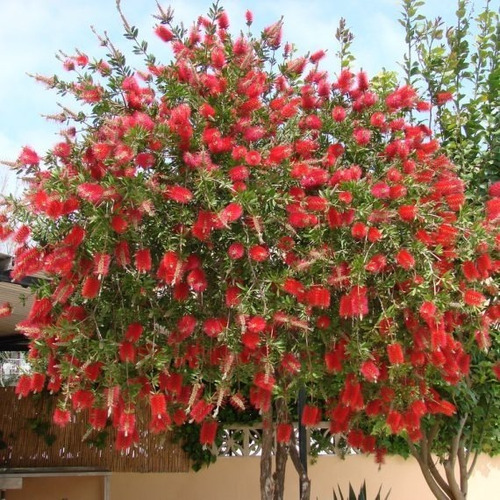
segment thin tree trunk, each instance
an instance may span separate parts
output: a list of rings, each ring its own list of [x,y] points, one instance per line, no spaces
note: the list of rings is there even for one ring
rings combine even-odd
[[[284,500],[286,466],[288,458],[289,448],[287,443],[277,443],[276,446],[274,479],[274,500]],[[287,406],[284,399],[279,398],[276,402],[276,422],[282,422],[286,421],[287,413]]]
[[[274,436],[273,429],[272,408],[263,414],[262,449],[260,463],[260,486],[261,500],[273,500],[274,487],[274,483],[272,471],[273,468],[272,463],[273,440]]]
[[[285,443],[277,443],[276,450],[275,461],[274,484],[274,500],[284,500],[286,466],[288,457],[288,445]]]
[[[289,451],[291,460],[294,465],[297,472],[298,472],[301,483],[300,500],[310,500],[310,496],[311,482],[307,474],[302,465],[296,443],[296,440],[292,433],[292,442],[289,447]]]

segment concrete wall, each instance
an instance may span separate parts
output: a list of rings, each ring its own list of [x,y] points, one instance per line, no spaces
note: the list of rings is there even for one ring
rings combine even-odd
[[[199,472],[142,474],[138,473],[116,473],[111,476],[111,500],[259,500],[259,458],[220,458],[215,464]],[[390,500],[434,500],[415,461],[411,459],[406,461],[400,458],[388,458],[385,465],[379,468],[372,457],[350,456],[344,460],[334,457],[321,457],[309,470],[312,481],[312,491],[311,500],[333,500],[332,488],[339,483],[344,492],[350,480],[357,491],[364,478],[367,482],[368,498],[373,500],[381,484],[384,495],[391,489]],[[99,477],[26,478],[22,490],[8,490],[6,500],[103,500],[103,479]],[[500,485],[500,457],[493,460],[488,457],[481,457],[471,480],[468,500],[482,500],[499,497]],[[286,500],[296,500],[298,496],[298,478],[291,465],[287,471]]]

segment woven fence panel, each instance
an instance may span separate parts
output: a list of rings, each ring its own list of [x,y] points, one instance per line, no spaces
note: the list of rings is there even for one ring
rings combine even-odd
[[[0,388],[0,467],[16,468],[33,467],[97,467],[116,472],[188,472],[190,465],[189,460],[178,444],[172,443],[170,433],[159,434],[143,433],[139,444],[130,449],[127,454],[114,450],[114,433],[111,429],[107,438],[99,447],[91,444],[96,438],[96,433],[90,430],[84,414],[78,415],[73,422],[62,428],[52,425],[51,418],[54,402],[53,398],[44,395],[18,399],[12,388]],[[138,412],[138,421],[147,417]]]

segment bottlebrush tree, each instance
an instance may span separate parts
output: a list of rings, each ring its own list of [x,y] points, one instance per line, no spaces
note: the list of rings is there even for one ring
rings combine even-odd
[[[59,396],[53,420],[66,426],[73,412],[85,411],[94,430],[110,425],[117,429],[116,447],[123,451],[138,442],[140,429],[160,433],[190,420],[201,424],[201,444],[213,444],[221,405],[260,410],[264,424],[261,484],[262,499],[282,498],[283,482],[272,474],[271,453],[275,434],[283,460],[293,452],[289,404],[303,387],[308,398],[301,419],[307,427],[329,419],[332,433],[345,433],[349,444],[382,460],[385,451],[380,445],[388,435],[400,435],[417,447],[434,421],[463,422],[456,403],[474,386],[486,387],[498,408],[498,296],[500,195],[498,182],[490,188],[491,199],[479,209],[464,197],[464,185],[427,127],[408,121],[409,113],[430,109],[409,85],[389,89],[383,76],[372,81],[345,68],[332,79],[318,66],[324,51],[298,58],[288,43],[282,47],[280,22],[264,29],[260,36],[230,34],[227,14],[216,6],[188,30],[174,26],[172,12],[160,10],[155,32],[172,50],[173,62],[161,64],[124,18],[126,35],[145,58],[145,68],[133,73],[123,56],[106,36],[100,40],[109,51],[105,59],[92,61],[81,52],[63,61],[73,79],[37,77],[57,92],[72,94],[82,105],[81,112],[64,112],[62,138],[43,158],[26,146],[14,165],[29,183],[23,196],[6,204],[1,234],[17,243],[12,278],[42,273],[47,278],[35,284],[36,299],[28,317],[17,326],[30,340],[31,375],[22,376],[16,389],[21,397],[46,389]],[[136,420],[136,410],[141,404],[151,408],[148,423]],[[308,482],[302,470],[305,487],[301,498],[308,498]],[[456,490],[452,472],[446,487]],[[250,30],[253,15],[246,13]]]

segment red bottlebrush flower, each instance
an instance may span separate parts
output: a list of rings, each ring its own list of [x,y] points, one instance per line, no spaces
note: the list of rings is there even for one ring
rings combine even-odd
[[[425,301],[421,306],[419,310],[420,316],[427,322],[436,318],[437,308],[434,303],[433,303],[429,301]]]
[[[226,291],[225,298],[226,306],[229,307],[236,307],[240,304],[241,300],[240,296],[241,292],[240,288],[237,286],[229,286]]]
[[[65,410],[58,408],[56,408],[53,414],[53,418],[52,419],[55,424],[61,427],[65,426],[70,422],[71,418],[71,413],[69,410]]]
[[[114,251],[114,255],[117,262],[121,267],[125,267],[129,265],[131,261],[130,257],[130,253],[128,243],[125,241],[120,241],[116,246]]]
[[[500,198],[495,198],[486,202],[486,218],[491,221],[495,221],[495,220],[500,218]]]
[[[351,228],[351,235],[356,239],[362,239],[366,237],[368,232],[368,228],[367,227],[364,223],[360,222],[355,222]]]
[[[382,182],[378,182],[372,186],[371,191],[372,195],[376,198],[381,199],[386,199],[390,197],[390,188],[386,183]]]
[[[136,430],[136,417],[135,413],[128,411],[122,411],[119,415],[117,429],[126,436],[133,435]]]
[[[291,146],[287,144],[283,144],[274,147],[270,150],[268,158],[269,163],[273,165],[278,165],[291,156],[292,152],[293,152]]]
[[[227,252],[229,257],[233,260],[235,260],[239,259],[243,257],[245,252],[245,248],[244,245],[238,242],[232,243],[229,247]]]
[[[373,273],[377,273],[382,271],[386,268],[387,262],[387,261],[384,255],[380,254],[375,254],[369,261],[365,266],[366,270]]]
[[[0,318],[2,318],[10,316],[12,313],[13,308],[9,302],[5,302],[0,305]]]
[[[44,386],[46,376],[44,374],[38,373],[34,373],[31,375],[30,384],[30,388],[31,392],[36,393],[38,393],[42,391]]]
[[[28,396],[31,391],[31,377],[28,375],[21,375],[16,385],[15,392],[15,394],[19,396],[20,397],[24,397]]]
[[[187,300],[190,291],[189,287],[187,283],[176,283],[173,288],[173,296],[174,300],[181,302]]]
[[[389,360],[389,361],[392,365],[396,365],[401,364],[404,362],[404,356],[402,347],[400,343],[394,343],[387,346],[387,352]]]
[[[500,181],[498,181],[494,183],[489,187],[488,192],[489,196],[493,198],[497,198],[500,197]]]
[[[380,240],[383,236],[381,231],[378,228],[374,227],[370,227],[368,231],[367,237],[370,242],[373,243]]]
[[[124,341],[119,344],[119,357],[121,361],[125,363],[127,362],[134,363],[136,358],[137,351],[134,345],[128,341]]]
[[[360,368],[360,372],[367,381],[372,382],[377,382],[380,375],[380,371],[373,361],[370,360],[363,362]]]
[[[99,275],[105,276],[108,274],[111,261],[111,257],[109,254],[97,253],[94,256],[94,274]]]
[[[216,337],[223,332],[226,326],[227,321],[223,318],[210,318],[205,320],[202,327],[203,331],[207,336],[212,337]]]
[[[345,108],[341,106],[335,106],[332,111],[332,118],[337,122],[341,122],[345,120],[346,116],[347,113]]]
[[[84,280],[81,293],[84,298],[88,299],[92,299],[96,297],[99,293],[101,285],[100,280],[92,276],[87,276]]]
[[[85,375],[88,380],[91,381],[96,381],[100,375],[103,366],[103,362],[94,362],[87,365],[84,369]]]
[[[160,279],[164,280],[167,284],[171,285],[178,282],[181,277],[182,273],[182,262],[178,255],[174,251],[170,251],[165,253],[160,263],[157,275]]]
[[[439,105],[443,105],[449,101],[453,99],[453,94],[450,92],[441,92],[436,94],[436,103]]]
[[[39,164],[40,160],[40,159],[37,153],[32,149],[26,146],[22,148],[22,149],[17,161],[23,165],[33,165],[37,166]]]
[[[331,320],[328,316],[322,315],[317,318],[316,323],[317,328],[324,330],[329,328],[331,324]]]
[[[328,200],[321,196],[307,196],[305,199],[306,209],[311,211],[322,212],[326,211],[328,207]]]
[[[357,145],[361,146],[365,146],[366,145],[370,142],[371,136],[371,131],[367,129],[360,128],[356,128],[353,132],[353,137]]]
[[[269,251],[265,246],[261,245],[253,245],[249,250],[249,255],[251,259],[257,262],[262,262],[268,259],[269,255]]]
[[[398,213],[401,219],[408,222],[415,220],[418,210],[416,206],[414,205],[403,205],[398,208]]]
[[[255,331],[250,331],[248,330],[241,334],[241,341],[244,346],[250,350],[253,351],[255,350],[260,342],[260,337],[259,333]]]
[[[281,366],[283,370],[289,374],[293,375],[299,372],[301,368],[301,364],[299,360],[296,356],[291,353],[285,353],[281,361]]]
[[[338,78],[336,83],[334,84],[334,88],[338,89],[342,94],[348,93],[353,85],[353,81],[354,75],[351,71],[347,69],[343,69],[340,74]]]
[[[194,269],[188,274],[186,279],[187,283],[192,290],[197,293],[202,293],[208,288],[208,284],[205,272],[200,268],[196,268],[198,269]]]
[[[213,410],[213,405],[202,399],[199,399],[192,407],[190,413],[191,416],[196,423],[201,423],[209,414]]]
[[[238,203],[229,203],[218,215],[218,220],[224,227],[231,223],[239,219],[243,214],[243,210],[242,206]]]
[[[307,304],[312,307],[327,308],[330,306],[330,294],[329,290],[323,287],[318,285],[313,285],[310,289],[306,291],[304,299]]]
[[[492,366],[492,370],[497,379],[500,380],[500,361],[498,361]]]
[[[145,169],[150,168],[154,165],[155,161],[155,159],[154,155],[148,152],[141,152],[136,155],[135,159],[135,163],[140,167]]]
[[[295,296],[300,302],[305,296],[305,288],[303,284],[299,281],[292,278],[286,278],[286,279],[283,285],[283,289],[287,292]]]
[[[146,272],[150,271],[152,266],[151,255],[150,250],[146,248],[147,249],[141,249],[136,252],[135,257],[135,263],[136,269],[140,272]]]
[[[166,188],[164,192],[164,196],[168,199],[182,204],[186,204],[190,202],[193,197],[193,193],[189,189],[179,185],[175,185]]]
[[[107,408],[91,408],[89,414],[89,422],[94,430],[102,430],[106,427],[107,419]]]
[[[119,216],[113,216],[111,220],[111,226],[114,231],[119,234],[123,234],[127,229],[129,224],[128,223],[123,217]]]
[[[247,167],[243,165],[239,165],[239,166],[234,167],[229,170],[228,174],[231,180],[234,182],[247,180],[250,175],[250,171]]]
[[[327,372],[332,373],[339,373],[342,369],[342,362],[344,358],[344,348],[338,346],[334,350],[329,352],[325,354],[324,359],[326,367]]]
[[[155,28],[155,33],[165,42],[169,42],[174,39],[174,35],[165,25],[161,24]]]
[[[343,191],[338,193],[338,197],[339,201],[348,205],[349,204],[353,201],[353,196],[351,192],[347,191]]]
[[[260,332],[264,331],[267,325],[266,321],[263,317],[259,316],[252,316],[248,321],[246,325],[248,331],[256,333],[260,333]]]
[[[399,266],[406,270],[412,269],[415,265],[415,260],[412,254],[406,249],[401,249],[396,255],[396,262],[397,262]]]
[[[354,286],[349,293],[341,297],[339,311],[340,317],[352,317],[359,316],[361,317],[368,314],[368,304],[367,291],[366,287]]]
[[[292,430],[293,432],[293,427],[291,424],[287,423],[279,423],[276,427],[276,439],[278,443],[289,443],[291,438]]]
[[[94,394],[89,390],[80,389],[76,391],[72,394],[72,406],[75,411],[79,411],[85,409],[91,408],[94,402]]]
[[[20,245],[26,242],[28,239],[31,233],[31,231],[29,227],[25,225],[21,225],[14,234],[13,237],[13,241],[18,244]]]
[[[245,156],[245,161],[248,165],[252,166],[256,166],[260,165],[262,160],[261,155],[258,151],[248,151]]]
[[[63,142],[56,144],[53,149],[53,154],[58,157],[63,158],[67,158],[70,156],[71,152],[71,144],[70,144],[66,142]]]
[[[347,439],[348,444],[352,447],[355,448],[359,449],[362,447],[363,441],[365,437],[364,432],[358,429],[351,429],[348,434]]]
[[[484,279],[488,278],[490,275],[490,273],[493,269],[493,261],[488,253],[485,253],[478,257],[476,261],[476,266],[481,278]]]
[[[456,414],[456,408],[453,404],[448,401],[444,400],[440,400],[442,401],[439,401],[439,413],[443,414],[447,416],[452,416],[455,412]]]
[[[197,219],[193,225],[191,232],[194,237],[201,241],[205,241],[209,238],[213,228],[213,220],[214,218],[212,213],[208,211],[200,211]]]
[[[87,183],[83,183],[78,186],[77,191],[78,195],[83,199],[95,205],[99,204],[103,200],[105,191],[103,187],[99,184]]]
[[[189,337],[193,333],[195,329],[197,324],[197,319],[190,315],[183,315],[177,323],[177,328],[180,335],[182,339]]]
[[[486,299],[484,295],[481,293],[471,289],[467,289],[464,293],[464,300],[465,304],[472,306],[480,306],[484,303]]]
[[[374,112],[370,118],[370,124],[375,127],[377,128],[381,128],[385,125],[386,121],[386,118],[383,112]]]
[[[395,434],[399,433],[404,427],[403,418],[400,412],[394,410],[390,410],[388,414],[386,420],[387,425],[390,427],[392,433]]]
[[[275,385],[276,381],[274,377],[270,374],[262,372],[257,372],[254,377],[253,382],[255,386],[266,391],[271,392]]]
[[[156,394],[151,394],[149,399],[151,412],[152,417],[164,416],[167,412],[167,404],[165,396],[163,393],[154,393]]]
[[[65,237],[62,242],[65,245],[76,247],[80,245],[84,239],[86,234],[85,230],[81,226],[75,225],[68,233]]]
[[[201,426],[200,433],[200,444],[209,446],[214,443],[216,437],[218,425],[216,421],[212,420],[204,420]]]
[[[125,340],[129,342],[135,343],[138,341],[142,334],[143,330],[143,326],[139,323],[133,323],[128,326],[124,336]]]
[[[305,405],[302,412],[301,421],[304,426],[308,427],[312,427],[318,425],[321,417],[321,410],[317,406],[309,405]]]

